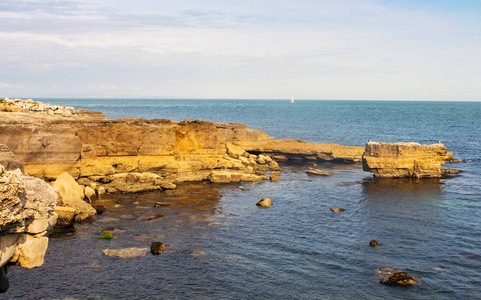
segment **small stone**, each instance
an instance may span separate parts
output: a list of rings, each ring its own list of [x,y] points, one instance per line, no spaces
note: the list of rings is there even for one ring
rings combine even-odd
[[[143,220],[145,221],[149,221],[154,220],[165,216],[162,214],[156,214],[155,216],[149,217]]]
[[[241,186],[238,188],[244,191],[248,191],[251,189],[244,187]]]
[[[329,172],[313,168],[312,169],[311,167],[306,170],[307,175],[308,174],[315,175],[327,176],[331,176],[332,174]]]
[[[344,212],[345,210],[346,209],[338,208],[330,208],[330,210],[336,213]]]
[[[161,242],[152,242],[151,247],[151,253],[155,255],[163,253],[165,249],[165,244]]]
[[[264,207],[268,207],[272,206],[272,203],[270,199],[268,198],[264,198],[262,199],[258,202],[255,204],[258,206]]]
[[[127,248],[123,249],[106,249],[102,250],[102,253],[107,254],[105,255],[121,258],[132,258],[142,256],[146,254],[150,250],[147,248]]]
[[[370,246],[375,247],[379,247],[380,246],[377,241],[373,239],[373,240],[370,241]]]
[[[280,181],[284,179],[280,176],[280,172],[271,172],[270,177],[269,176],[270,181],[274,182],[276,181]]]
[[[137,201],[133,202],[134,205],[138,205],[141,204]]]
[[[154,205],[154,207],[163,207],[170,206],[170,205],[169,203],[161,202],[156,202]]]

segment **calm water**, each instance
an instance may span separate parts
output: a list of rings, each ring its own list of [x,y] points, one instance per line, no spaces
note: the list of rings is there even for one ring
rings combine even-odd
[[[223,185],[203,183],[182,184],[175,191],[106,197],[100,201],[109,209],[96,222],[77,226],[74,233],[51,239],[44,266],[29,270],[12,266],[9,273],[11,288],[1,299],[53,299],[66,298],[93,299],[341,299],[481,299],[481,103],[345,101],[278,101],[232,100],[111,100],[89,99],[59,100],[45,102],[102,111],[109,118],[129,117],[158,118],[178,120],[195,119],[224,122],[239,122],[265,131],[276,138],[300,138],[312,142],[330,142],[348,145],[363,145],[368,140],[387,142],[410,141],[434,143],[440,140],[463,162],[446,166],[463,170],[461,176],[440,180],[375,180],[358,165],[341,165],[325,164],[318,166],[333,173],[332,177],[315,177],[304,174],[305,166],[284,166],[283,181],[243,184],[249,191],[241,191],[238,184]],[[105,256],[100,251],[105,248],[148,247],[152,241],[163,241],[168,251],[160,255],[123,260]],[[381,267],[398,268],[420,277],[419,285],[407,288],[397,288],[380,285],[375,270]],[[120,229],[113,241],[94,240],[109,225]],[[263,197],[272,198],[273,206],[267,210],[253,205]],[[171,203],[168,207],[152,208],[155,201]],[[346,208],[343,214],[332,214],[330,207]],[[382,247],[369,248],[370,239],[376,239]],[[149,221],[144,220],[161,212],[165,217]]]

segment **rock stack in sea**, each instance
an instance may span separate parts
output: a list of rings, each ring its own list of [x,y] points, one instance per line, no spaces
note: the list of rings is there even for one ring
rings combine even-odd
[[[6,264],[16,264],[22,267],[30,268],[39,266],[43,264],[45,252],[48,245],[47,233],[56,222],[57,216],[54,212],[54,208],[57,202],[57,194],[54,188],[47,183],[40,179],[29,176],[22,172],[21,168],[12,169],[0,164],[0,282],[0,292],[5,292],[8,287],[8,280],[5,275]],[[6,151],[0,151],[0,161],[15,161],[15,156]]]
[[[452,161],[454,158],[452,153],[447,152],[446,146],[440,143],[429,145],[423,145],[416,143],[405,143],[407,142],[392,143],[368,142],[365,146],[365,150],[362,159],[363,170],[371,172],[376,177],[387,177],[396,178],[401,177],[430,178],[441,178],[447,173],[440,168],[448,161]]]

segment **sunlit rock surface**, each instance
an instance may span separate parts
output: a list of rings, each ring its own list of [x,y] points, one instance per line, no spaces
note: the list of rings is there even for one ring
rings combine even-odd
[[[363,170],[371,172],[376,177],[390,177],[394,178],[401,177],[410,177],[423,178],[427,177],[434,178],[439,178],[445,175],[441,167],[446,161],[453,160],[453,154],[448,152],[445,146],[441,143],[429,145],[423,145],[411,142],[390,143],[368,142],[365,146],[365,151],[362,158]]]

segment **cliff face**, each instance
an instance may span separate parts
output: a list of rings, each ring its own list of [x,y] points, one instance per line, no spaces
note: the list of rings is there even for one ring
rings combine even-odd
[[[363,170],[372,172],[375,177],[418,177],[416,178],[431,177],[436,178],[443,177],[444,173],[441,167],[447,161],[453,159],[453,154],[448,152],[444,144],[421,145],[417,143],[390,143],[368,142],[365,147],[365,151],[362,158]]]
[[[139,172],[153,172],[174,181],[192,181],[212,178],[213,172],[229,170],[244,174],[263,175],[262,172],[278,168],[275,163],[267,164],[259,163],[258,154],[264,153],[286,159],[324,160],[361,161],[362,147],[348,147],[330,144],[310,144],[293,140],[276,141],[261,131],[252,129],[242,124],[189,121],[179,122],[164,120],[124,119],[109,120],[97,114],[78,113],[74,109],[69,117],[34,113],[2,113],[0,120],[0,143],[5,143],[19,158],[28,174],[51,181],[66,171],[75,178],[84,177],[92,178],[122,173]],[[236,145],[249,152],[245,157],[229,155],[228,145]]]
[[[2,165],[0,165],[0,266],[1,270],[0,279],[0,292],[4,292],[8,287],[8,281],[5,276],[4,265],[8,263],[17,265],[28,268],[36,267],[43,264],[45,254],[48,244],[47,232],[56,222],[57,217],[53,210],[57,202],[57,193],[50,185],[40,179],[25,175],[18,169],[9,171]]]

